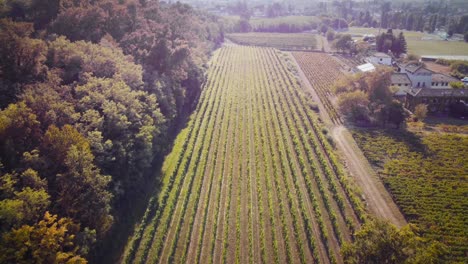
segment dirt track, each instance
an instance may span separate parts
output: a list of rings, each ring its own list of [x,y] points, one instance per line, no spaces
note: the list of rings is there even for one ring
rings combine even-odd
[[[336,143],[341,156],[345,159],[347,169],[350,175],[359,187],[365,199],[368,210],[374,215],[379,218],[387,220],[399,227],[405,225],[406,221],[399,209],[369,163],[346,127],[342,125],[337,126],[332,123],[319,97],[302,70],[292,55],[290,57],[295,64],[301,81],[307,90],[310,91],[313,99],[318,104],[320,111],[320,115],[325,124],[332,130],[331,134]]]
[[[343,126],[337,126],[333,128],[332,135],[341,153],[344,157],[347,163],[348,170],[358,186],[361,188],[364,197],[369,210],[375,215],[380,218],[386,219],[399,227],[401,227],[406,224],[406,221],[383,184],[378,178],[376,174],[351,135],[347,128]]]

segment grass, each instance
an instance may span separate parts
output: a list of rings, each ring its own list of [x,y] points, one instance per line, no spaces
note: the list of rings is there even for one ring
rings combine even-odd
[[[303,50],[313,50],[317,48],[317,43],[316,36],[312,34],[304,33],[236,33],[234,34],[228,34],[227,37],[238,44],[271,47],[282,49]]]
[[[468,43],[459,41],[445,41],[440,39],[435,35],[421,32],[411,31],[407,31],[405,30],[403,31],[407,41],[409,53],[420,55],[451,55],[468,56]],[[375,28],[364,28],[352,27],[346,32],[352,35],[356,38],[360,37],[365,34],[373,34],[377,35],[379,33],[379,29]],[[399,34],[400,30],[394,30],[394,33]],[[385,32],[384,28],[381,32]],[[432,38],[426,40],[425,38]]]

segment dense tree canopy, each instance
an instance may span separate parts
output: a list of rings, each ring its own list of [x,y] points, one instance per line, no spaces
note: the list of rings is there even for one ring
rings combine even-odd
[[[94,241],[104,239],[117,219],[114,215],[123,214],[114,206],[133,193],[137,193],[157,156],[162,156],[170,144],[168,131],[178,119],[189,113],[199,95],[208,57],[213,49],[223,41],[223,32],[215,17],[193,10],[190,6],[178,3],[173,5],[150,1],[71,0],[59,1],[29,0],[0,1],[0,118],[0,230],[1,242],[0,263],[84,263],[86,256]],[[50,244],[44,246],[41,237],[50,237]]]

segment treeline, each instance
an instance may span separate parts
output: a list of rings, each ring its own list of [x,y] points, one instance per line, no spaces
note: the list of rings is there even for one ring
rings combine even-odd
[[[285,17],[267,18],[252,20],[248,18],[242,17],[233,25],[228,22],[232,21],[225,21],[230,33],[235,32],[240,32],[244,33],[251,32],[289,33],[297,33],[306,31],[317,30],[317,32],[325,34],[329,30],[340,30],[348,28],[348,24],[344,19],[328,17],[329,16],[317,17],[306,17],[295,16],[291,17]]]
[[[171,137],[170,132],[176,121],[187,115],[199,95],[208,57],[213,48],[223,41],[223,33],[215,17],[194,10],[189,6],[181,4],[169,5],[153,1],[72,0],[68,1],[0,1],[0,263],[84,263],[89,252],[96,243],[108,236],[122,213],[119,204],[132,195],[140,192],[156,156],[162,155],[169,146]]]
[[[449,6],[440,2],[430,2],[423,4],[411,3],[393,4],[390,2],[383,2],[374,12],[364,11],[355,12],[349,17],[350,22],[353,26],[372,27],[376,28],[380,27],[388,29],[395,29],[430,32],[431,33],[437,30],[445,30],[449,36],[456,34],[468,34],[468,15],[464,14],[459,14],[459,10],[454,6]],[[375,18],[377,13],[379,19]]]

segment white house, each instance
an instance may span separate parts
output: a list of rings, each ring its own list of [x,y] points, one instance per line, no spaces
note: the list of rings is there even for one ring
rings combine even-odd
[[[432,76],[434,72],[425,68],[421,65],[413,63],[411,63],[407,64],[399,65],[399,72],[402,73],[406,73],[411,81],[413,89],[414,88],[431,88],[432,86]]]
[[[392,57],[387,54],[380,52],[378,52],[374,54],[366,59],[366,61],[375,65],[384,65],[391,66],[392,64]]]

